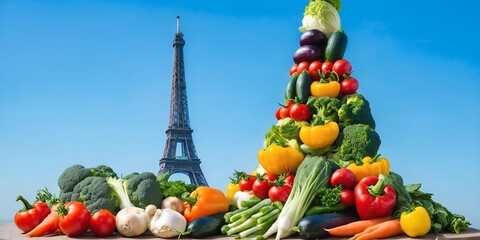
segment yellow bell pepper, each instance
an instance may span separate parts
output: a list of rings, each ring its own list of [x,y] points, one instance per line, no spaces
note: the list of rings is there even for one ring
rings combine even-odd
[[[430,231],[431,227],[431,220],[429,215],[425,208],[420,206],[414,208],[414,210],[410,212],[403,212],[400,217],[400,224],[403,231],[406,234],[410,237],[421,237],[425,235]]]
[[[335,141],[339,135],[340,130],[338,123],[332,121],[323,125],[307,126],[302,126],[299,133],[300,140],[306,145],[310,147],[317,148],[323,148],[332,145]]]
[[[240,190],[239,184],[237,183],[229,183],[226,188],[226,196],[230,204],[232,203],[232,200],[235,193]]]
[[[326,82],[318,81],[313,81],[310,87],[310,91],[311,95],[318,98],[318,97],[327,96],[331,98],[335,98],[339,95],[340,91],[340,83],[336,81],[329,81],[327,80]]]
[[[264,150],[260,150],[258,153],[258,159],[260,164],[267,172],[272,174],[277,175],[284,173],[295,173],[298,167],[304,158],[304,154],[298,150],[293,148],[289,146],[285,147],[280,146],[276,144],[271,144]]]
[[[352,163],[347,166],[347,168],[351,170],[354,174],[356,182],[357,183],[363,178],[367,176],[377,176],[381,174],[385,175],[386,176],[389,174],[390,170],[390,164],[387,158],[379,158],[380,154],[377,154],[374,158],[368,157],[363,158],[362,163],[364,164],[358,165],[356,163]]]

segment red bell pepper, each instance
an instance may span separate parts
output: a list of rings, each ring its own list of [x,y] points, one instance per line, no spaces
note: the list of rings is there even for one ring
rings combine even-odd
[[[15,200],[20,201],[24,204],[24,207],[15,214],[14,218],[14,222],[18,228],[24,232],[29,232],[42,222],[50,213],[50,207],[44,202],[37,202],[32,205],[22,196],[18,196]]]
[[[358,215],[362,219],[370,219],[374,218],[387,216],[391,215],[396,202],[396,196],[395,189],[389,185],[385,185],[385,176],[380,173],[379,177],[375,176],[368,176],[361,179],[354,189],[355,201]]]

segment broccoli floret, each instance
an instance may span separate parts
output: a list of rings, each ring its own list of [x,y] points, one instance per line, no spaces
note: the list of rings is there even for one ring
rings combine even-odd
[[[132,203],[137,207],[144,208],[149,205],[152,204],[160,208],[163,197],[162,190],[156,181],[157,177],[153,173],[149,172],[144,172],[133,176],[127,180],[127,188],[128,194]]]
[[[338,110],[339,122],[340,127],[343,128],[349,125],[356,124],[360,123],[368,125],[375,130],[375,122],[373,117],[371,113],[371,109],[369,105],[369,102],[365,99],[363,95],[357,93],[355,94],[347,95],[342,98],[342,104],[340,109]]]
[[[86,178],[77,184],[74,188],[71,197],[71,201],[79,201],[83,203],[88,209],[92,213],[102,209],[108,209],[110,212],[115,213],[117,206],[117,198],[113,196],[113,192],[105,178],[95,176],[91,176]]]
[[[335,154],[336,156],[332,158],[341,162],[340,166],[344,166],[368,156],[372,157],[376,155],[379,148],[381,144],[381,140],[379,135],[373,128],[368,125],[364,124],[352,124],[354,125],[349,125],[344,128],[341,133],[336,144],[339,145],[339,149]]]
[[[130,200],[127,189],[127,180],[126,180],[119,178],[110,177],[106,179],[106,180],[108,184],[112,190],[112,195],[116,200],[117,206],[121,209],[129,207],[134,207],[133,203]]]
[[[307,102],[307,106],[309,107],[312,114],[311,125],[322,125],[328,122],[333,121],[338,122],[339,118],[338,111],[342,104],[340,100],[336,98],[332,98],[325,96],[319,98],[313,97],[309,97]]]
[[[104,165],[100,165],[94,168],[90,168],[91,173],[92,171],[93,176],[104,177],[102,178],[113,177],[117,177],[117,175],[111,167]]]
[[[127,180],[133,177],[134,176],[139,175],[139,173],[137,172],[133,172],[129,174],[126,176],[122,178],[125,180]]]
[[[60,200],[65,201],[69,201],[71,198],[71,193],[76,185],[83,180],[88,177],[93,176],[92,172],[90,170],[79,164],[76,164],[72,166],[65,169],[63,173],[59,176],[58,181],[58,185],[60,189],[60,193],[59,196]]]

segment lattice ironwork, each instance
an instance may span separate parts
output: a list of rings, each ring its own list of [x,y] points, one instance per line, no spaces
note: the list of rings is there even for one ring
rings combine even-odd
[[[168,173],[173,174],[178,173],[187,175],[192,183],[198,186],[209,186],[200,167],[201,162],[197,155],[193,141],[192,136],[193,131],[190,127],[186,87],[184,63],[183,50],[185,43],[184,39],[179,27],[179,17],[177,17],[177,30],[173,41],[174,57],[172,84],[171,92],[170,115],[168,128],[166,131],[167,138],[163,156],[159,164],[160,167],[159,174]]]

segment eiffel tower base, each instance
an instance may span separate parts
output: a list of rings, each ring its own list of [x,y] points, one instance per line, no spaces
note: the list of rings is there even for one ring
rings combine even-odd
[[[191,183],[197,186],[208,186],[207,182],[200,167],[200,161],[192,161],[184,160],[186,161],[178,160],[165,160],[163,159],[160,164],[159,175],[163,174],[168,173],[172,175],[178,173],[187,175],[189,178]]]

